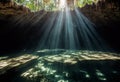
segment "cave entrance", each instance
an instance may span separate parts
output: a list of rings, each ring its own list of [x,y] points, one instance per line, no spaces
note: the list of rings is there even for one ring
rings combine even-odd
[[[51,11],[55,11],[60,10],[65,7],[66,4],[72,11],[75,7],[83,7],[88,4],[90,5],[91,4],[96,3],[99,1],[97,0],[13,0],[16,2],[22,5],[24,5],[29,8],[32,10],[30,11],[37,11],[42,10]]]

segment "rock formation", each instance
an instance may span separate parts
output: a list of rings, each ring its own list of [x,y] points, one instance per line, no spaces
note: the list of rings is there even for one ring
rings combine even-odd
[[[15,2],[11,0],[4,0],[6,1],[2,0],[0,2],[0,15],[14,15],[25,14],[30,13],[30,9],[22,5],[19,5]]]

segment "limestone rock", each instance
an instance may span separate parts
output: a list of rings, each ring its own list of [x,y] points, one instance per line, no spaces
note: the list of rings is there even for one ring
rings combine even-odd
[[[31,12],[30,9],[22,5],[19,5],[15,2],[11,0],[10,1],[4,2],[0,2],[0,15],[16,15],[23,14],[27,14]]]

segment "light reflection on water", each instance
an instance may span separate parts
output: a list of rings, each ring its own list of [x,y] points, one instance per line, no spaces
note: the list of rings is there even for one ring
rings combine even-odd
[[[110,78],[107,78],[106,76],[107,73],[103,73],[105,72],[104,71],[108,72],[108,75],[111,74],[112,70],[114,70],[114,67],[113,69],[112,64],[106,65],[108,64],[104,62],[106,61],[113,60],[119,60],[120,58],[116,56],[112,55],[115,53],[102,52],[98,51],[91,51],[83,50],[85,51],[79,50],[58,50],[59,53],[55,53],[57,52],[57,48],[56,50],[49,50],[45,49],[47,50],[38,50],[36,54],[40,56],[38,60],[38,63],[34,66],[36,67],[31,68],[25,72],[21,74],[21,77],[25,78],[29,80],[32,80],[33,82],[37,82],[36,79],[40,79],[38,80],[41,82],[42,78],[45,77],[46,79],[46,80],[42,82],[76,82],[83,81],[81,82],[94,81],[92,82],[98,81],[103,82]],[[118,74],[118,71],[115,72]],[[105,69],[108,68],[110,69],[106,69],[108,70]],[[40,55],[43,54],[45,55]],[[49,54],[50,52],[50,56]],[[115,74],[114,72],[113,74]],[[85,57],[82,57],[83,56]]]

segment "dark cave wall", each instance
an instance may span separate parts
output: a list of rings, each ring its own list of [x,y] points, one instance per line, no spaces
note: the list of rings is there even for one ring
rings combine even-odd
[[[19,33],[13,29],[15,28],[13,23],[12,25],[11,22],[9,20],[1,19],[0,22],[0,52],[5,52],[5,53],[10,51],[10,52],[15,50],[19,50],[17,49],[21,48],[22,43],[21,39],[22,41],[23,36],[20,37],[19,35],[23,34],[21,33]]]
[[[32,25],[32,22],[35,22],[35,19],[38,19],[38,16],[36,17],[37,16],[31,13],[28,15],[29,14],[25,15],[24,14],[22,15],[17,16],[13,17],[15,16],[11,17],[12,16],[8,17],[10,16],[3,18],[5,17],[0,17],[0,53],[5,53],[22,51],[27,50],[34,51],[36,47],[39,42],[41,35],[42,31],[41,33],[41,27],[44,23],[46,19],[46,15],[43,19],[41,19],[42,21],[38,23],[40,24],[36,25]],[[30,21],[28,20],[31,18],[34,17],[34,20]],[[22,22],[19,22],[19,20],[22,20]]]
[[[96,25],[96,29],[97,31],[100,35],[106,42],[107,43],[114,49],[118,51],[120,51],[120,37],[119,39],[120,31],[120,0],[102,0],[100,1],[96,4],[90,5],[86,5],[85,7],[81,9],[82,13],[84,13],[84,15]]]

